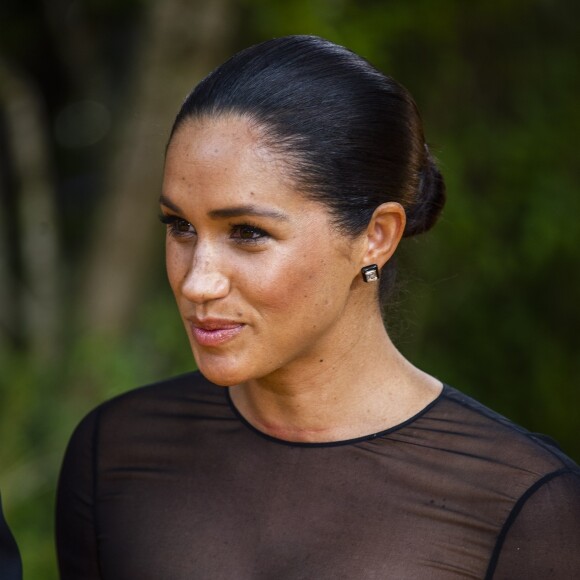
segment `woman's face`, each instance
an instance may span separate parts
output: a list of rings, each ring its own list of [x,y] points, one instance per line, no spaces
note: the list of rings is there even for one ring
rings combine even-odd
[[[166,254],[168,276],[199,368],[206,377],[218,384],[231,385],[290,371],[300,365],[322,365],[353,332],[353,325],[358,321],[352,287],[360,282],[359,278],[362,241],[345,236],[332,227],[330,217],[325,207],[302,196],[285,175],[283,163],[260,145],[257,130],[240,116],[185,122],[173,137],[167,153],[161,207],[167,227]]]

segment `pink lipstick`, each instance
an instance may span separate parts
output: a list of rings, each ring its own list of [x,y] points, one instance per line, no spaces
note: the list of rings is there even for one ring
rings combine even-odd
[[[201,322],[191,322],[190,326],[192,334],[197,343],[203,346],[209,346],[209,347],[222,345],[232,339],[239,334],[245,325],[238,323],[233,323],[228,321],[208,320]]]

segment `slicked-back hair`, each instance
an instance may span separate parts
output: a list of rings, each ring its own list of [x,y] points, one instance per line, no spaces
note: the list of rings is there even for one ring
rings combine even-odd
[[[375,209],[384,202],[399,202],[405,210],[407,219],[404,236],[412,236],[428,230],[433,226],[445,202],[445,184],[425,142],[420,114],[410,93],[401,85],[375,68],[365,59],[345,48],[315,36],[296,35],[270,40],[242,50],[211,73],[187,96],[176,118],[171,135],[187,120],[235,114],[245,117],[258,128],[264,146],[284,160],[288,175],[301,193],[327,206],[337,227],[354,238],[365,230]],[[394,281],[394,268],[391,259],[381,276],[381,302],[385,302]]]

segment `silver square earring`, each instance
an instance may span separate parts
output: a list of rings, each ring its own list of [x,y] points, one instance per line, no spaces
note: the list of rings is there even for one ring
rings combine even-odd
[[[366,266],[361,269],[361,272],[363,279],[366,283],[379,281],[380,275],[378,266],[375,264],[371,264],[373,265]]]

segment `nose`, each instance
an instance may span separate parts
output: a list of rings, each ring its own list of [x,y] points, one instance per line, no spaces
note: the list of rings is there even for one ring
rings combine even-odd
[[[182,282],[182,295],[189,301],[193,303],[200,304],[225,297],[229,292],[230,286],[230,282],[228,277],[223,270],[218,256],[198,248],[193,254],[189,269],[186,274]]]

